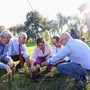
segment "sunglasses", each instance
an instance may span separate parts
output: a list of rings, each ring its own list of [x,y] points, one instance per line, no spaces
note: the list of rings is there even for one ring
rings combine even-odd
[[[27,39],[25,36],[23,39]]]

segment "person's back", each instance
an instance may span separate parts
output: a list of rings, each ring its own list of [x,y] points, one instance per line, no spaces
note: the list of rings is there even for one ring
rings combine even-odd
[[[59,59],[61,59],[66,56],[67,56],[73,61],[71,62],[66,63],[62,64],[59,64],[57,67],[57,68],[59,72],[69,76],[75,78],[77,82],[77,87],[82,87],[83,83],[83,80],[85,80],[85,75],[87,75],[87,70],[90,70],[90,48],[86,45],[88,44],[86,44],[82,41],[77,39],[73,39],[70,35],[69,33],[65,32],[63,32],[60,36],[60,42],[63,46],[63,48],[54,56],[53,56],[46,61],[47,62],[42,63],[42,65],[53,64],[55,64],[53,63]]]
[[[69,58],[74,62],[79,63],[83,66],[87,68],[90,68],[89,61],[90,63],[90,49],[85,43],[80,40],[76,39],[69,39],[68,43],[67,44],[67,45],[71,51],[71,55],[70,53]],[[74,43],[74,44],[73,45],[73,43]],[[73,57],[74,57],[74,58],[73,59]]]

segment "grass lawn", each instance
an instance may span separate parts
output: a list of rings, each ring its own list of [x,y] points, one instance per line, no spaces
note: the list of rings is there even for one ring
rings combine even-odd
[[[34,82],[28,77],[27,76],[27,71],[26,73],[27,68],[25,63],[24,69],[25,67],[25,72],[24,74],[16,73],[13,75],[13,79],[9,81],[9,80],[8,76],[4,75],[2,77],[3,81],[0,81],[0,90],[77,90],[75,86],[74,79],[72,79],[68,81],[67,82],[67,77],[64,75],[58,72],[55,67],[53,67],[52,72],[49,73],[44,75],[43,77],[44,78],[39,81],[35,82]],[[33,52],[34,46],[35,44],[30,45],[28,44],[27,44],[27,48],[30,55],[32,55],[32,50]],[[81,90],[90,90],[90,84],[86,84],[85,82],[84,89]],[[47,75],[51,75],[52,76],[51,80],[45,80],[45,78]],[[43,67],[41,72],[45,70],[45,67]],[[1,75],[1,70],[0,73]]]

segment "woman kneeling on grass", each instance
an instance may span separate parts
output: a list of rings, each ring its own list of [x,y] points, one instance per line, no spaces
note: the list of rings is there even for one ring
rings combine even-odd
[[[43,36],[39,36],[41,37],[38,37],[36,43],[37,41],[37,45],[35,46],[34,50],[31,61],[31,68],[32,74],[35,70],[35,72],[39,73],[40,72],[41,64],[42,62],[46,61],[47,57],[48,59],[51,53],[51,49],[52,50],[51,46],[46,42],[45,41]],[[48,72],[50,72],[52,67],[52,65],[47,65],[46,70]],[[36,69],[34,70],[34,69],[36,65]]]

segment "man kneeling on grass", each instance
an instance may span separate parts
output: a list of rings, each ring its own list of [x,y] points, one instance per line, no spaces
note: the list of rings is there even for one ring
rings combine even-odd
[[[54,66],[55,62],[56,62],[61,59],[65,57],[66,56],[68,56],[72,62],[62,63],[58,64],[57,67],[58,71],[71,77],[75,78],[76,82],[77,82],[76,86],[78,87],[82,87],[83,86],[83,82],[85,79],[86,71],[90,69],[90,48],[82,41],[77,39],[73,39],[70,35],[69,33],[65,32],[63,32],[60,36],[60,42],[63,46],[59,52],[55,55],[48,59],[46,60],[48,61],[42,62],[41,66],[42,64],[42,66],[44,65],[53,64]]]
[[[6,69],[8,75],[12,74],[12,70],[11,69],[13,66],[13,60],[9,57],[7,53],[7,49],[5,48],[6,44],[8,44],[9,43],[12,36],[11,32],[8,30],[3,30],[0,34],[0,68],[2,69]],[[2,62],[4,62],[8,63],[6,64]]]
[[[8,46],[9,46],[8,53],[11,57],[13,60],[14,61],[19,61],[19,62],[16,66],[16,71],[20,71],[18,72],[22,73],[25,71],[22,70],[24,66],[25,61],[28,68],[28,74],[31,78],[30,64],[30,59],[29,55],[27,51],[26,45],[27,39],[27,34],[24,32],[20,32],[18,36],[18,38],[12,38]]]

